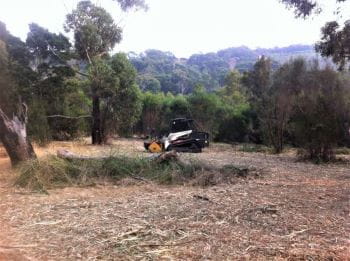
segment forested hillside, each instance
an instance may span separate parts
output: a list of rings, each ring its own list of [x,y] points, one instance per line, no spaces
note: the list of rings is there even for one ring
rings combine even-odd
[[[292,45],[287,47],[265,49],[261,48],[253,50],[245,46],[239,47],[235,47],[221,50],[215,53],[195,54],[187,59],[177,57],[173,54],[169,52],[164,52],[157,50],[148,50],[141,54],[129,53],[129,58],[139,73],[138,82],[141,89],[155,92],[159,91],[185,94],[191,93],[196,85],[200,84],[204,86],[206,90],[212,91],[223,85],[225,77],[230,70],[237,70],[241,72],[250,71],[259,57],[264,56],[271,58],[273,68],[275,69],[292,58],[303,56],[306,60],[317,57],[312,45]]]

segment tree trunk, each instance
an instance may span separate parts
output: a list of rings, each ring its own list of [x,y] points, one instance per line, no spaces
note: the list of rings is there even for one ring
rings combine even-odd
[[[92,120],[92,144],[100,144],[102,143],[101,122],[100,103],[100,99],[96,94],[93,98]]]
[[[8,118],[6,114],[0,109],[0,138],[10,158],[13,167],[19,163],[27,160],[36,158],[36,155],[31,144],[28,139],[27,134],[26,128],[27,118],[27,107],[23,104],[20,112],[18,116],[14,116],[12,120]]]
[[[108,144],[109,136],[111,132],[111,118],[108,117],[111,115],[108,115],[108,106],[104,106],[102,113],[101,111],[100,124],[100,129],[101,143],[104,144]]]

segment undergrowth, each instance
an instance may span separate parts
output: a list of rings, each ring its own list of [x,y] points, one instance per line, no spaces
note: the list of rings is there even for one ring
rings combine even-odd
[[[46,158],[41,160],[37,159],[28,161],[23,164],[19,169],[20,174],[16,180],[14,184],[23,187],[27,187],[34,190],[39,191],[45,192],[48,187],[52,187],[49,185],[60,186],[73,185],[78,177],[81,173],[81,166],[72,162],[54,156],[50,156]]]
[[[185,165],[176,162],[158,163],[151,160],[142,158],[132,158],[124,156],[113,156],[102,159],[91,159],[87,160],[71,159],[63,159],[56,156],[49,156],[45,158],[32,160],[25,163],[19,168],[19,175],[14,183],[16,185],[38,191],[47,192],[47,190],[52,188],[76,185],[89,185],[100,179],[108,179],[115,181],[128,177],[134,178],[140,180],[156,181],[162,184],[169,184],[181,182],[181,179],[191,178],[195,172],[199,170],[199,166],[195,164]]]
[[[45,158],[28,161],[19,168],[19,175],[16,180],[15,185],[46,193],[48,189],[70,186],[83,185],[92,185],[100,179],[112,181],[118,181],[127,178],[131,178],[144,181],[154,181],[161,184],[183,184],[191,180],[191,185],[198,185],[205,186],[217,184],[221,180],[227,180],[227,177],[247,177],[249,173],[248,169],[230,165],[219,168],[205,166],[199,162],[189,162],[185,164],[179,161],[175,161],[159,162],[145,158],[134,158],[123,156],[112,156],[102,159],[91,159],[87,160],[73,159],[63,159],[56,156],[49,156]]]

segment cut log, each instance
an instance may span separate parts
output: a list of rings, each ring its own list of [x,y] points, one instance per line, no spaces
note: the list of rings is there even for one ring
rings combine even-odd
[[[13,119],[9,119],[0,107],[0,139],[5,147],[6,151],[10,158],[12,165],[14,166],[21,162],[31,159],[36,158],[36,155],[30,142],[27,136],[26,124],[27,122],[27,108],[24,103],[18,116],[13,116]]]
[[[100,160],[108,158],[110,156],[86,156],[77,154],[65,149],[58,149],[57,151],[57,155],[59,158],[73,160]]]
[[[161,154],[156,156],[152,155],[153,156],[148,159],[158,164],[173,162],[176,162],[184,166],[190,165],[190,162],[185,161],[187,160],[181,159],[178,155],[178,153],[174,151],[169,151],[171,152],[165,152]],[[56,154],[59,158],[71,160],[101,160],[109,158],[111,156],[98,155],[100,156],[89,156],[77,154],[66,149],[61,148],[63,149],[58,149]]]
[[[71,159],[80,158],[78,159],[84,158],[85,160],[85,157],[84,156],[80,156],[74,153],[69,151],[70,150],[62,149],[58,149],[57,152],[57,156],[60,158],[67,159]]]

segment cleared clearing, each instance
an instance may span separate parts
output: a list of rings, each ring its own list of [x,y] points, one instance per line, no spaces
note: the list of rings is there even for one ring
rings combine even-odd
[[[6,155],[0,151],[0,209],[2,214],[0,218],[0,260],[95,260],[277,260],[350,260],[350,221],[349,217],[350,197],[350,156],[343,156],[344,161],[335,164],[317,165],[305,162],[297,162],[293,151],[279,156],[260,153],[247,153],[238,151],[234,146],[216,144],[201,154],[187,154],[183,156],[193,158],[204,162],[217,165],[231,164],[254,167],[263,170],[263,176],[258,178],[239,179],[233,184],[223,184],[209,187],[189,186],[163,186],[126,179],[117,185],[108,183],[84,188],[72,187],[63,189],[51,190],[49,195],[38,194],[12,187],[11,183],[15,174],[11,172]],[[46,148],[36,148],[40,156],[55,152],[57,148],[66,148],[78,153],[89,154],[127,153],[129,155],[150,156],[143,151],[142,142],[137,140],[121,140],[108,147],[96,147],[83,143],[54,143]]]

